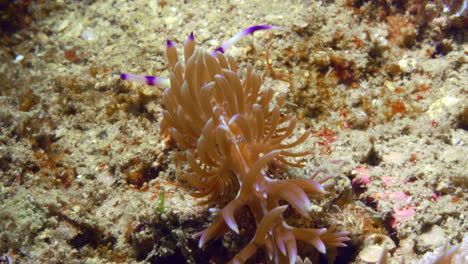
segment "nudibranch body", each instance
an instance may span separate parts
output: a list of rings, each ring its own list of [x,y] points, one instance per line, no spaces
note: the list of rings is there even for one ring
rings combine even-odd
[[[166,52],[170,75],[168,79],[158,77],[121,74],[121,79],[165,87],[161,101],[164,108],[160,125],[161,133],[171,137],[180,149],[185,152],[185,158],[189,166],[182,171],[183,178],[193,187],[192,197],[205,198],[204,203],[225,204],[224,208],[210,208],[215,215],[213,222],[205,229],[193,235],[197,239],[200,248],[210,241],[220,237],[230,230],[238,234],[242,234],[237,223],[237,217],[242,207],[248,208],[252,214],[256,225],[256,231],[250,242],[232,258],[229,263],[241,264],[252,258],[259,249],[265,250],[268,263],[283,264],[295,264],[298,258],[297,240],[301,240],[325,254],[328,247],[342,247],[347,245],[342,242],[348,241],[347,232],[335,232],[335,224],[328,228],[302,228],[288,225],[283,214],[289,205],[302,217],[310,219],[309,208],[311,204],[310,199],[320,199],[331,184],[327,183],[331,176],[318,180],[318,171],[308,178],[276,179],[275,174],[268,171],[268,166],[274,163],[283,167],[304,167],[303,160],[293,160],[311,154],[311,151],[294,152],[294,148],[304,143],[310,134],[310,129],[296,138],[293,133],[297,122],[294,117],[281,113],[280,108],[285,104],[285,96],[279,96],[274,100],[274,90],[270,87],[261,88],[262,78],[254,72],[252,66],[248,66],[242,77],[238,72],[237,65],[233,57],[223,53],[226,49],[239,39],[258,30],[279,28],[274,26],[255,26],[241,32],[211,53],[195,49],[194,37],[191,33],[184,44],[184,60],[180,60],[175,47],[171,41],[167,41]]]

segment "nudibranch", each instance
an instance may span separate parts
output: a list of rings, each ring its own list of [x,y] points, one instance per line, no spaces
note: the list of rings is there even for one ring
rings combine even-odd
[[[258,30],[280,28],[275,26],[264,25],[249,28],[239,33],[211,53],[195,49],[195,40],[193,34],[189,35],[184,44],[184,61],[179,59],[175,46],[171,41],[167,41],[166,52],[170,74],[169,78],[123,74],[119,75],[122,79],[165,88],[162,99],[163,117],[160,126],[162,134],[170,136],[184,153],[189,167],[182,172],[183,177],[193,188],[192,197],[205,198],[204,203],[210,203],[218,205],[227,204],[222,208],[210,208],[215,215],[213,223],[203,230],[195,234],[201,248],[211,240],[222,236],[230,230],[241,235],[236,219],[242,207],[248,208],[252,214],[256,225],[256,231],[249,243],[231,259],[229,263],[240,264],[253,257],[258,249],[263,249],[266,253],[268,263],[286,263],[295,264],[298,258],[297,239],[309,244],[325,255],[328,247],[344,247],[348,232],[335,232],[336,226],[315,229],[289,226],[283,215],[289,204],[296,213],[310,220],[309,209],[312,199],[320,199],[332,183],[326,183],[332,176],[317,180],[318,171],[308,178],[276,179],[274,173],[268,171],[268,165],[274,163],[282,167],[303,167],[302,161],[288,160],[309,155],[311,151],[294,152],[295,148],[305,142],[310,134],[310,129],[296,138],[293,133],[297,122],[295,118],[281,113],[280,108],[285,104],[285,96],[277,96],[274,101],[274,91],[267,87],[261,88],[262,80],[260,76],[253,72],[252,66],[247,66],[244,76],[239,75],[237,65],[233,57],[223,53],[237,40]]]

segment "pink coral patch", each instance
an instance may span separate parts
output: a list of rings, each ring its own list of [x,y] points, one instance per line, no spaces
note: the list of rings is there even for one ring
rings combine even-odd
[[[399,184],[403,184],[405,181],[400,178],[396,177],[385,176],[381,178],[384,183],[386,188],[387,188],[393,185]]]
[[[401,208],[394,206],[393,211],[393,218],[395,218],[390,221],[391,226],[396,229],[397,228],[404,222],[411,218],[415,213],[414,206],[408,206]]]
[[[352,181],[352,185],[355,187],[361,187],[371,183],[373,181],[370,179],[370,175],[371,169],[369,168],[363,167],[359,167],[353,170],[352,169],[352,174],[356,176]]]
[[[380,192],[375,194],[375,197],[381,200],[395,200],[399,201],[406,202],[409,200],[410,197],[411,196],[402,191],[398,191],[396,192]]]

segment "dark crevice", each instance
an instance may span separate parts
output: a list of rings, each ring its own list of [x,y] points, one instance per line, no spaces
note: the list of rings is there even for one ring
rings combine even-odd
[[[372,145],[366,156],[362,162],[368,164],[372,166],[378,166],[382,160],[382,159],[378,153],[375,149],[373,145]]]

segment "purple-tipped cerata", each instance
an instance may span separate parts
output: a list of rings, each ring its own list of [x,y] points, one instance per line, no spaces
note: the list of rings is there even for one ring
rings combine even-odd
[[[241,32],[245,35],[247,35],[259,30],[262,30],[276,28],[280,28],[276,26],[266,25],[256,25],[258,26],[253,26],[248,28]]]
[[[243,37],[253,33],[260,30],[273,29],[282,29],[281,27],[268,25],[256,25],[258,26],[253,26],[246,29],[240,32],[216,49],[213,51],[212,55],[214,55],[218,52],[223,53],[231,46],[236,42]]]
[[[187,40],[194,41],[194,34],[195,33],[191,32],[187,39]]]
[[[151,76],[147,76],[130,74],[120,74],[120,78],[123,80],[127,80],[133,82],[145,84],[152,86],[170,87],[170,81],[168,80],[170,79]]]
[[[174,43],[172,41],[168,40],[166,40],[166,47],[174,47]]]
[[[223,53],[231,46],[236,42],[243,37],[253,33],[260,30],[273,29],[284,29],[278,26],[266,25],[256,25],[248,28],[240,32],[216,49],[210,55],[216,56],[217,52]],[[133,82],[145,84],[152,86],[159,86],[165,88],[170,87],[170,78],[165,78],[150,76],[137,75],[129,74],[119,74],[122,80],[127,80]],[[167,39],[166,44],[166,51],[168,59],[170,65],[175,65],[178,61],[176,48],[173,42]],[[193,53],[195,45],[195,39],[192,31],[187,38],[185,42],[185,58],[186,62]]]

